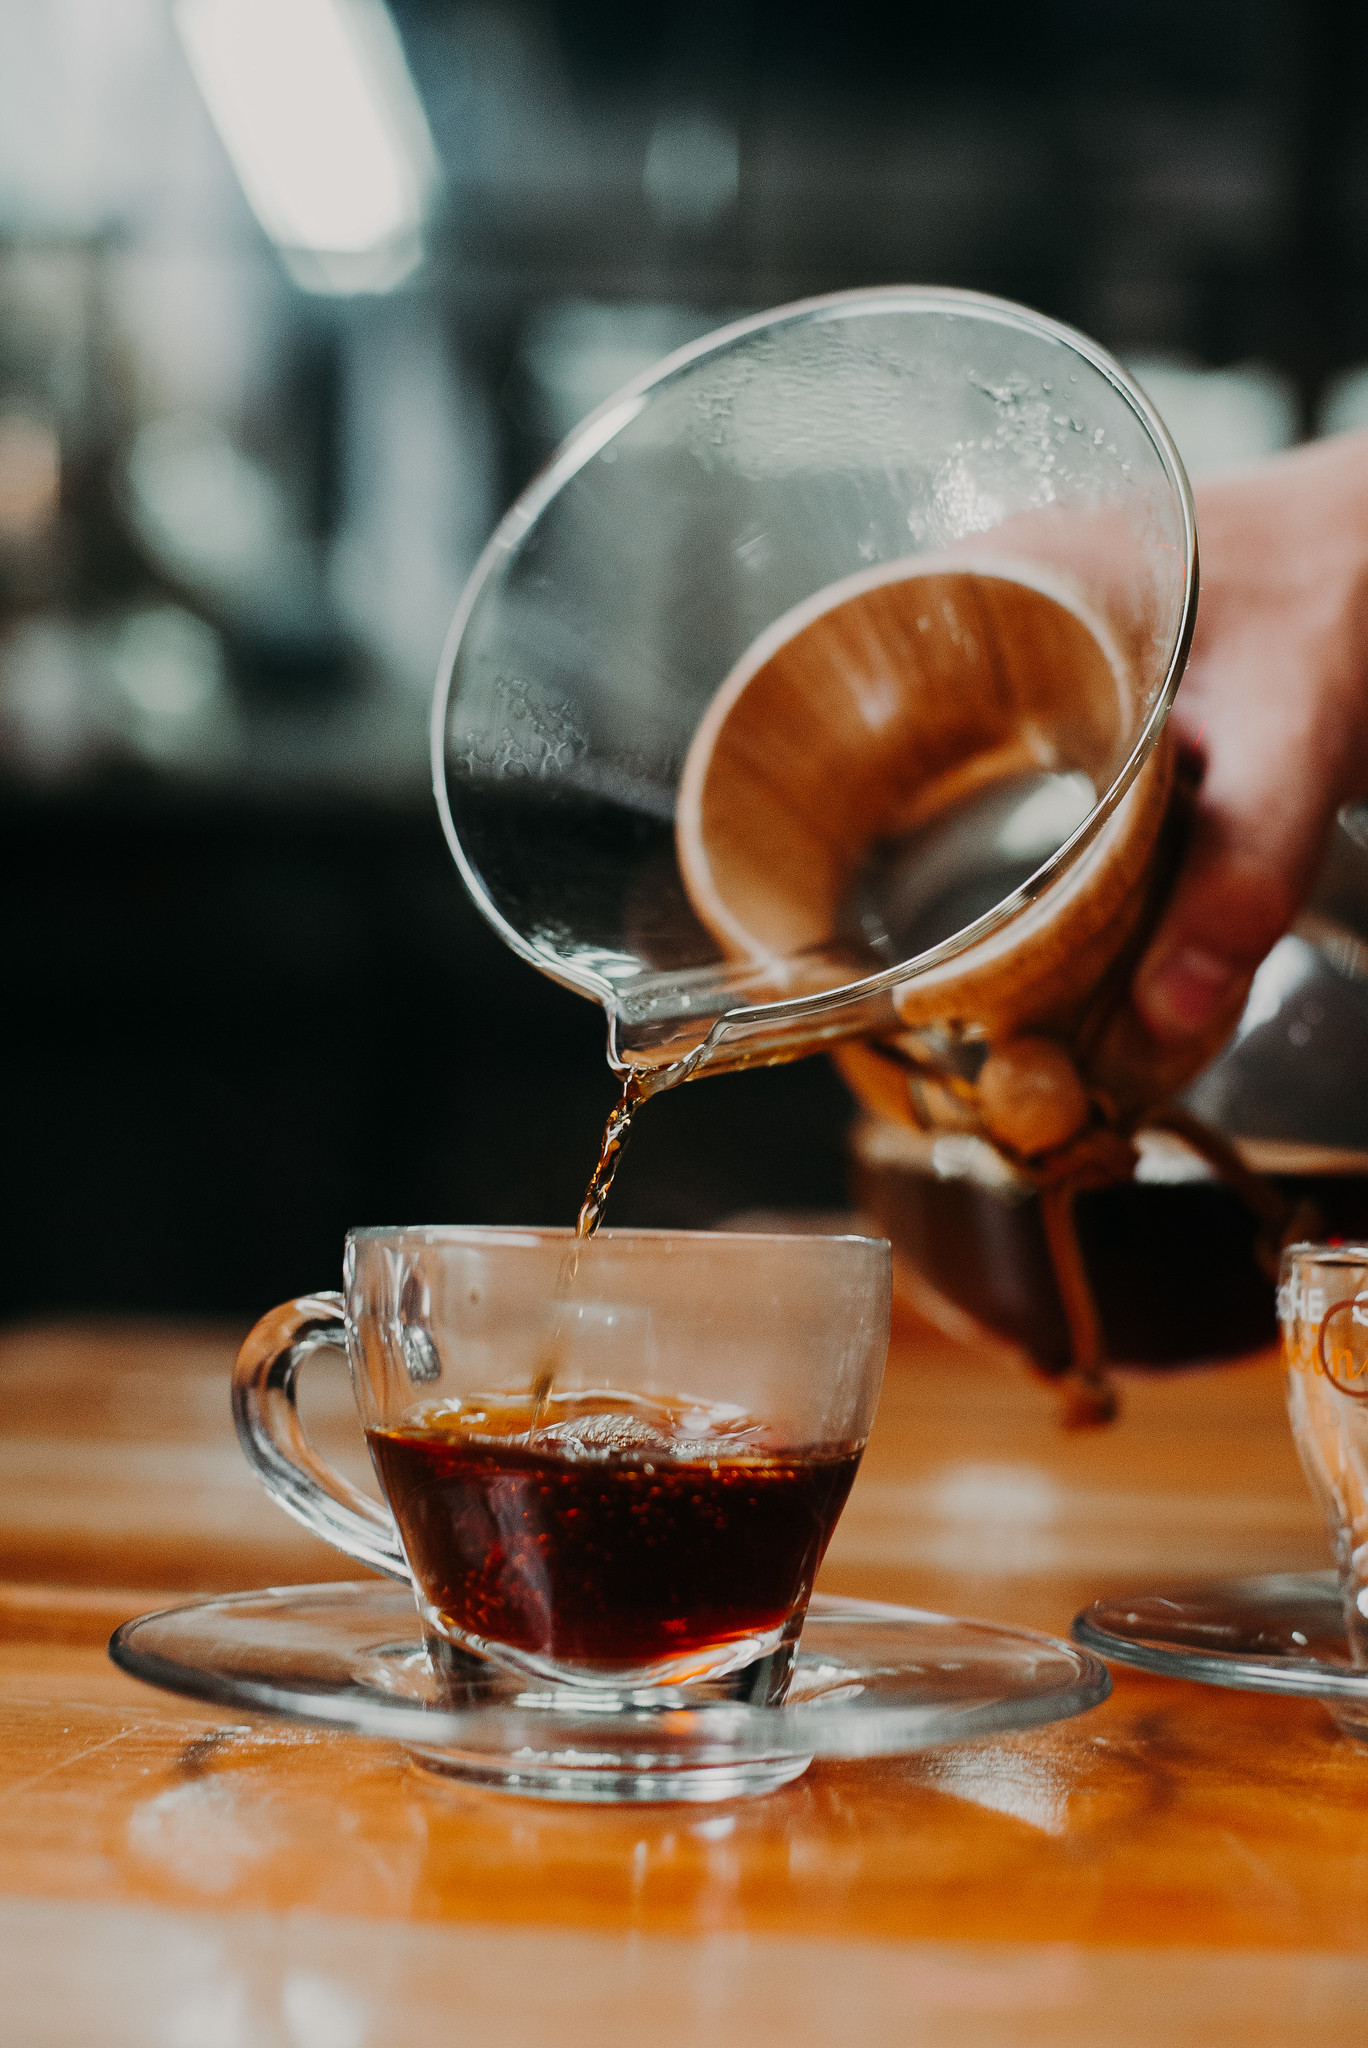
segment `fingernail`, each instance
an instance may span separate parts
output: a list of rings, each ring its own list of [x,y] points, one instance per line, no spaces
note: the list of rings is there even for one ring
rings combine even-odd
[[[1137,1004],[1146,1023],[1155,1036],[1165,1040],[1178,1040],[1198,1034],[1216,1018],[1239,980],[1239,970],[1227,960],[1198,946],[1182,947],[1143,977],[1136,991]]]

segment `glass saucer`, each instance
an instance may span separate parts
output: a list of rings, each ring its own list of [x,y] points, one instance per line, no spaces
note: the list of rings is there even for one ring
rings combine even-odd
[[[152,1684],[230,1707],[278,1713],[404,1743],[423,1763],[472,1785],[549,1798],[598,1801],[716,1800],[767,1791],[800,1775],[815,1756],[847,1758],[903,1755],[934,1745],[1066,1718],[1099,1703],[1111,1689],[1105,1666],[1087,1651],[1034,1632],[881,1604],[814,1596],[807,1616],[787,1703],[776,1709],[734,1703],[596,1710],[594,1694],[562,1687],[539,1689],[474,1659],[459,1657],[459,1670],[436,1670],[426,1651],[413,1595],[402,1585],[369,1582],[290,1587],[212,1598],[130,1620],[111,1638],[110,1655],[121,1668]]]
[[[1361,1740],[1368,1739],[1368,1670],[1353,1666],[1345,1632],[1341,1590],[1336,1573],[1329,1571],[1226,1579],[1095,1601],[1072,1624],[1075,1639],[1104,1658],[1155,1673],[1231,1688],[1320,1698],[1341,1727]]]

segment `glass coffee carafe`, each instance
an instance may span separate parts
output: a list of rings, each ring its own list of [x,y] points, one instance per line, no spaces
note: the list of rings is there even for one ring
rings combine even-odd
[[[593,413],[506,515],[472,577],[448,639],[432,717],[435,787],[444,827],[472,896],[517,953],[606,1008],[610,1062],[647,1092],[707,1072],[832,1048],[867,1108],[911,1123],[979,1132],[1059,1190],[1120,1172],[1134,1123],[1195,1071],[1234,1018],[1177,1055],[1150,1041],[1128,1005],[1129,974],[1159,911],[1180,850],[1185,806],[1164,724],[1186,659],[1196,600],[1196,535],[1190,491],[1164,424],[1122,369],[1083,336],[1011,304],[969,293],[900,287],[817,299],[738,323],[674,355]]]

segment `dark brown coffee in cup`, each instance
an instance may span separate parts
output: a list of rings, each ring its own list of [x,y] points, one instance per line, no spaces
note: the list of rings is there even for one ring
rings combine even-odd
[[[551,1393],[535,1411],[532,1394],[500,1394],[437,1405],[367,1437],[419,1589],[444,1633],[472,1647],[502,1648],[606,1673],[645,1668],[780,1634],[801,1613],[859,1462],[860,1446],[784,1447],[770,1442],[765,1428],[730,1409],[601,1392]]]

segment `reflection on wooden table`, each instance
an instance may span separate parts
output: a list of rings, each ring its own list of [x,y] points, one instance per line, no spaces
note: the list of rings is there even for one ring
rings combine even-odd
[[[103,1656],[115,1623],[180,1592],[357,1575],[269,1504],[240,1462],[226,1408],[230,1331],[97,1325],[20,1329],[0,1340],[0,1962],[15,2043],[168,2044],[168,2048],[351,2048],[421,2040],[735,2042],[1037,2043],[1362,2042],[1368,1983],[1368,1761],[1317,1706],[1117,1674],[1113,1700],[1080,1721],[894,1762],[821,1765],[770,1798],[720,1807],[604,1810],[543,1805],[452,1787],[381,1743],[203,1709],[123,1678]],[[1041,1389],[917,1326],[900,1332],[873,1441],[822,1578],[826,1589],[978,1613],[1061,1631],[1088,1597],[1173,1577],[1322,1566],[1326,1542],[1292,1454],[1272,1359],[1208,1374],[1126,1379],[1124,1419],[1110,1434],[1063,1436]],[[328,1453],[365,1468],[346,1383],[320,1364],[302,1402]]]

